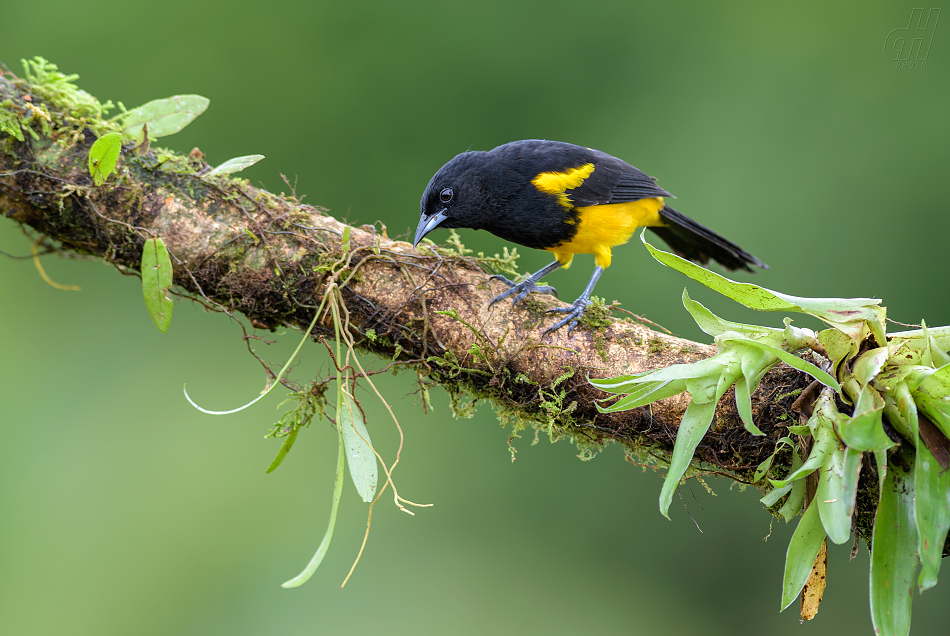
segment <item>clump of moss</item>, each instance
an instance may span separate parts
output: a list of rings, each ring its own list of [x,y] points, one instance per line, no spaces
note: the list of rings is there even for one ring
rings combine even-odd
[[[648,352],[651,355],[662,352],[666,346],[662,339],[655,337],[647,342]]]
[[[15,81],[19,87],[43,101],[47,107],[61,112],[62,118],[78,129],[89,128],[98,136],[111,132],[118,131],[118,126],[103,119],[104,114],[115,107],[111,100],[103,103],[73,83],[79,76],[75,74],[66,75],[60,72],[57,66],[39,55],[30,60],[22,60],[24,71],[24,79]],[[35,121],[39,118],[49,121],[50,113],[40,104],[31,104],[35,110],[29,116]],[[45,112],[45,116],[39,111]]]
[[[578,321],[580,325],[587,328],[594,335],[594,344],[599,356],[605,363],[607,362],[606,343],[604,333],[611,323],[610,308],[606,304],[604,299],[593,295],[585,312]]]
[[[427,239],[423,239],[423,246],[435,254],[447,258],[455,257],[472,259],[490,274],[505,274],[512,276],[518,276],[517,261],[520,256],[516,248],[510,249],[504,246],[502,255],[497,253],[492,256],[486,256],[483,251],[475,254],[473,250],[468,248],[462,243],[461,238],[454,229],[450,229],[450,234],[447,242],[449,247],[439,246]]]

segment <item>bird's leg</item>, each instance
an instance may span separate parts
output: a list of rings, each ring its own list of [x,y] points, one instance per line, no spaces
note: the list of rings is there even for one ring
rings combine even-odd
[[[564,313],[569,314],[544,331],[543,335],[556,330],[569,323],[569,334],[578,323],[578,319],[583,315],[590,301],[591,294],[604,269],[602,266],[596,266],[587,286],[582,294],[571,306],[566,308],[560,307],[547,310],[547,313]]]
[[[554,261],[540,270],[528,276],[525,280],[520,283],[516,283],[501,275],[496,275],[489,277],[492,279],[497,279],[501,280],[510,286],[510,289],[498,295],[489,303],[489,307],[495,303],[516,294],[513,304],[517,304],[526,298],[528,294],[534,292],[538,293],[551,294],[557,297],[557,293],[554,287],[546,285],[537,285],[537,281],[563,265],[558,261]]]

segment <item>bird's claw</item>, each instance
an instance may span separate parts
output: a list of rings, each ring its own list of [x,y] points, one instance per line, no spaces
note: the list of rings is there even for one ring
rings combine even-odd
[[[577,299],[570,307],[558,307],[546,310],[546,313],[563,313],[567,315],[543,332],[542,337],[547,334],[556,331],[565,325],[568,325],[568,333],[569,337],[579,320],[585,312],[590,301],[583,297]]]
[[[510,286],[510,289],[494,297],[489,304],[489,307],[496,303],[509,297],[515,295],[513,305],[520,303],[531,293],[540,293],[553,295],[557,298],[557,292],[554,287],[547,285],[539,285],[533,280],[529,278],[520,283],[516,283],[501,275],[493,275],[489,279],[498,279]]]

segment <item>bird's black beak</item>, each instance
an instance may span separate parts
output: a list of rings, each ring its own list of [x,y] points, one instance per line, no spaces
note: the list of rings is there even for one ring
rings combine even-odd
[[[416,247],[421,240],[430,232],[443,222],[447,217],[445,208],[439,212],[430,216],[422,215],[416,231],[413,243],[413,247]]]

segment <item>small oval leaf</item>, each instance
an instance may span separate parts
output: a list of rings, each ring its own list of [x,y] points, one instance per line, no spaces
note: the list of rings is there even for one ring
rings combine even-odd
[[[255,164],[266,157],[258,154],[232,158],[228,160],[204,174],[204,178],[216,175],[233,173],[238,172]]]
[[[173,269],[166,246],[161,238],[153,238],[145,241],[142,257],[141,267],[143,294],[149,314],[161,332],[166,333],[172,317],[173,302],[167,295],[167,291],[171,287],[173,279]]]
[[[128,141],[141,141],[143,129],[143,124],[147,124],[148,135],[153,138],[168,136],[181,130],[207,109],[211,101],[201,95],[178,95],[167,98],[154,100],[126,112],[119,116],[123,130],[121,135]]]
[[[101,137],[94,142],[90,150],[88,162],[89,171],[96,186],[102,185],[115,168],[121,149],[122,136],[118,133],[109,133]]]

